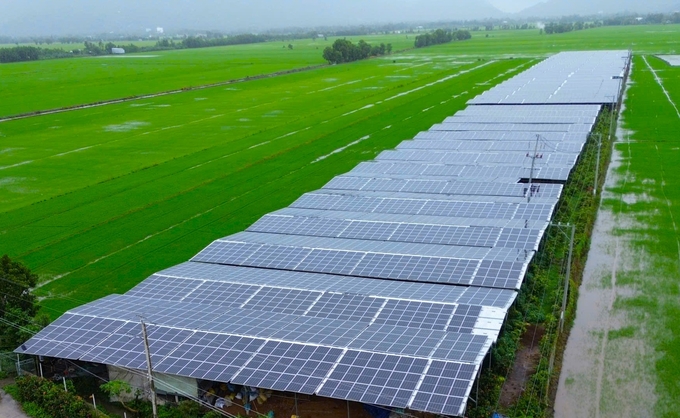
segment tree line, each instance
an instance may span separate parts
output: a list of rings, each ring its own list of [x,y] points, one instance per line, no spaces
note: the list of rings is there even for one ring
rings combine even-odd
[[[383,43],[372,46],[363,40],[360,40],[355,46],[351,41],[344,39],[337,39],[331,47],[326,47],[323,52],[323,57],[329,64],[336,64],[356,61],[370,57],[380,56],[392,53],[392,45]]]
[[[0,305],[0,351],[12,351],[49,323],[50,321],[47,315],[38,313],[40,308],[36,296],[31,293],[32,289],[36,286],[38,277],[22,264],[12,260],[6,255],[0,257]]]
[[[615,16],[589,22],[578,16],[567,17],[563,18],[556,22],[552,22],[545,25],[541,32],[547,34],[557,34],[606,26],[624,26],[646,24],[676,24],[680,23],[680,11],[668,14],[655,13],[646,15],[625,15]]]
[[[43,59],[63,58],[73,56],[69,52],[59,49],[42,48],[30,46],[16,46],[18,47],[4,48],[0,48],[0,63],[6,63],[28,61],[33,61]]]
[[[81,55],[88,55],[95,56],[112,54],[112,48],[122,48],[127,53],[147,52],[174,49],[198,48],[258,43],[272,40],[268,35],[242,34],[241,35],[227,36],[203,37],[189,36],[176,43],[171,39],[159,39],[154,46],[139,46],[132,43],[125,45],[118,45],[111,42],[104,43],[103,41],[96,42],[84,41],[82,49],[74,49],[70,51],[66,51],[60,48],[43,48],[35,46],[18,46],[6,48],[0,48],[0,63],[7,63],[71,57]]]
[[[238,45],[242,44],[263,43],[271,39],[265,35],[245,34],[231,36],[225,37],[220,36],[212,38],[204,37],[198,37],[190,36],[184,39],[178,44],[180,48],[198,48],[220,46]]]
[[[556,34],[593,28],[597,26],[595,24],[580,22],[576,22],[572,23],[550,23],[546,24],[543,30],[545,34]]]
[[[447,43],[455,40],[460,41],[470,39],[472,37],[470,32],[466,30],[457,30],[447,31],[442,29],[438,29],[433,32],[416,36],[415,43],[415,48],[420,48],[434,45]]]

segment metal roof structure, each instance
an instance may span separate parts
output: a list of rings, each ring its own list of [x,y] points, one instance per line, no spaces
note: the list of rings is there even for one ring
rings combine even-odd
[[[619,98],[615,76],[621,73],[627,52],[560,53],[470,101],[471,106],[411,139],[327,183],[322,189],[305,194],[287,208],[268,214],[240,233],[214,241],[190,261],[152,275],[124,295],[112,295],[67,312],[19,348],[18,353],[81,360],[140,370],[147,368],[141,339],[134,336],[140,314],[147,318],[152,362],[156,371],[181,376],[321,396],[461,417],[483,360],[497,337],[556,207],[565,182],[574,168],[602,105]]]

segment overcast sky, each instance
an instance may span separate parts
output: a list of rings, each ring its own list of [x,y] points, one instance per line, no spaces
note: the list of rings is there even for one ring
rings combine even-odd
[[[348,25],[426,20],[451,20],[493,17],[499,17],[504,12],[515,12],[543,0],[478,0],[208,0],[0,0],[0,34],[20,36],[57,34],[93,34],[105,32],[136,32],[159,26],[172,30],[184,29],[237,31],[242,30],[261,30],[297,26]]]
[[[600,11],[610,12],[618,10],[625,4],[629,10],[643,8],[651,4],[663,5],[680,2],[679,0],[563,0],[0,0],[0,35],[26,36],[37,35],[83,35],[109,32],[122,33],[141,33],[146,28],[164,27],[170,32],[184,29],[234,31],[262,31],[267,29],[337,25],[348,26],[364,24],[418,21],[445,21],[502,17],[540,4],[539,10],[542,15],[550,15],[554,11],[560,14],[590,13]]]

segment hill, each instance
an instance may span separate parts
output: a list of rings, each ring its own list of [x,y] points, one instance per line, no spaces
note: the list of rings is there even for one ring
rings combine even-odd
[[[592,15],[601,13],[606,14],[610,14],[626,12],[639,13],[644,14],[654,12],[670,12],[676,10],[680,10],[680,2],[665,0],[650,0],[643,2],[636,0],[550,0],[544,3],[540,3],[523,10],[518,15],[524,17],[536,16],[541,17],[552,17],[574,15]]]

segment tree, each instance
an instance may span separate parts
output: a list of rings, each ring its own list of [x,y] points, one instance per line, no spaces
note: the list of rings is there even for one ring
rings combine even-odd
[[[363,40],[360,40],[356,46],[352,42],[345,39],[337,39],[331,47],[326,47],[323,52],[323,56],[326,61],[331,64],[335,64],[360,60],[373,56],[385,55],[388,50],[388,46],[391,52],[391,45],[387,45],[382,44],[371,47],[372,46]]]
[[[335,64],[341,62],[342,57],[341,57],[340,53],[331,47],[326,47],[323,52],[323,58],[330,64]]]
[[[129,411],[135,413],[139,412],[138,411],[125,404],[120,395],[132,393],[132,388],[130,384],[126,382],[119,380],[113,380],[100,385],[100,389],[111,397],[116,397],[123,407]]]
[[[292,44],[288,44],[288,48],[289,50],[293,50],[293,48],[294,48]]]
[[[0,318],[5,319],[0,324],[0,348],[13,350],[29,338],[40,329],[46,325],[49,321],[45,315],[36,316],[39,309],[36,297],[31,293],[31,289],[37,284],[38,277],[22,264],[12,260],[5,254],[0,260],[0,281],[2,285],[2,293],[0,293]],[[11,322],[14,326],[7,324]]]
[[[470,32],[466,30],[447,31],[442,29],[438,29],[433,32],[416,36],[415,43],[416,48],[426,47],[432,45],[447,43],[455,40],[459,41],[471,39],[472,36]]]

